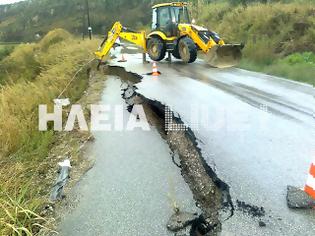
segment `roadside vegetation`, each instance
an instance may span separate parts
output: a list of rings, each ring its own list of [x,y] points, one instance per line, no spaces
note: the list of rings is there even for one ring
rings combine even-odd
[[[315,5],[314,0],[189,0],[193,10],[193,14],[198,24],[202,24],[217,32],[228,42],[244,42],[246,46],[243,51],[244,55],[240,67],[245,69],[258,71],[308,83],[314,85],[314,71],[315,35]],[[32,42],[37,40],[53,28],[63,28],[77,35],[86,34],[86,14],[84,1],[69,0],[65,1],[33,0],[11,5],[0,6],[0,41],[16,41]],[[114,1],[110,0],[91,0],[89,5],[91,21],[94,34],[102,35],[109,30],[113,23],[118,20],[125,26],[137,30],[150,28],[151,14],[151,5],[166,1],[164,0],[137,0],[133,1],[121,0]],[[38,71],[29,72],[28,77],[32,78]],[[32,46],[30,45],[23,50],[31,50]],[[37,63],[30,57],[30,63]],[[2,55],[0,45],[0,61]],[[125,6],[128,6],[128,11],[125,11]],[[300,58],[296,60],[290,60],[293,58]],[[39,65],[34,65],[37,69]]]
[[[78,40],[65,30],[57,29],[50,32],[39,43],[23,44],[18,46],[7,56],[0,63],[0,140],[0,229],[1,235],[31,235],[37,232],[46,221],[39,214],[43,201],[43,197],[50,189],[44,188],[45,182],[40,178],[48,170],[38,169],[45,160],[52,145],[57,140],[53,131],[38,132],[38,104],[47,104],[51,112],[54,100],[70,81],[77,70],[93,58],[93,50],[98,43],[93,40]],[[62,97],[68,97],[73,102],[80,98],[88,84],[88,77],[86,69],[78,74],[75,82],[70,85]]]
[[[241,68],[257,71],[280,76],[298,81],[309,83],[315,86],[315,3],[311,1],[291,1],[272,3],[263,3],[248,1],[238,1],[247,3],[236,5],[232,1],[228,2],[217,1],[213,1],[199,9],[198,20],[209,28],[219,33],[228,42],[245,42],[245,47],[243,50],[243,59],[240,65]]]
[[[10,44],[5,44],[7,43],[1,44],[0,42],[0,62],[12,52],[15,46]]]
[[[0,6],[0,41],[18,41],[19,44],[0,43],[0,217],[0,235],[34,235],[45,224],[45,220],[40,214],[47,190],[40,176],[46,175],[41,163],[47,160],[47,156],[56,139],[56,134],[51,130],[44,132],[38,132],[38,104],[47,104],[52,112],[53,101],[67,85],[77,70],[93,58],[92,53],[99,42],[95,40],[79,40],[78,36],[86,29],[84,1],[40,0],[22,2],[8,6]],[[228,42],[244,42],[246,46],[243,51],[244,55],[240,65],[241,68],[267,73],[315,85],[315,5],[312,0],[286,1],[270,2],[266,1],[236,0],[217,1],[196,0],[191,1],[197,23],[202,24],[217,32]],[[94,34],[103,34],[117,19],[125,25],[137,29],[149,28],[151,18],[151,1],[147,0],[128,1],[124,0],[95,0],[90,2],[91,20]],[[85,69],[77,75],[76,82],[71,84],[62,97],[69,97],[73,103],[79,99],[87,87],[88,79]],[[68,30],[59,29],[51,30],[60,26]],[[166,1],[160,0],[153,3]]]

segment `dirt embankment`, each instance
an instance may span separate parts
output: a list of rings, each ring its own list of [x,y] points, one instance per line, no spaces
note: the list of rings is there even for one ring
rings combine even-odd
[[[69,181],[64,189],[64,195],[67,197],[72,189],[79,180],[83,174],[87,172],[93,165],[94,159],[85,155],[85,151],[88,146],[94,139],[93,135],[87,131],[80,131],[80,130],[76,123],[74,130],[70,132],[60,132],[56,134],[56,140],[52,147],[46,160],[41,165],[40,170],[42,183],[44,181],[46,188],[46,199],[49,199],[50,191],[58,175],[58,162],[61,162],[69,157],[72,166]],[[90,69],[87,71],[89,74],[89,80],[88,87],[81,98],[75,103],[81,105],[87,122],[90,122],[89,118],[90,110],[90,104],[96,104],[100,99],[101,94],[104,88],[104,81],[106,78],[104,75]],[[66,208],[69,203],[66,198],[65,201],[61,201],[53,203],[46,203],[41,213],[48,221],[46,225],[45,225],[48,229],[42,229],[38,235],[55,235],[57,234],[49,229],[56,229],[55,228],[61,213],[65,207]],[[70,112],[69,108],[64,108],[65,117]]]

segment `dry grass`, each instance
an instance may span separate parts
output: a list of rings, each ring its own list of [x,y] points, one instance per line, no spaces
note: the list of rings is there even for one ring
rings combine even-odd
[[[40,64],[36,59],[35,44],[22,44],[17,46],[15,50],[7,57],[1,62],[0,71],[0,79],[1,77],[0,83],[14,83],[18,81],[34,79],[41,69]]]
[[[39,192],[40,187],[29,184],[36,168],[46,157],[54,138],[54,131],[39,132],[37,127],[38,123],[38,104],[46,104],[51,108],[53,104],[52,100],[57,97],[78,69],[93,57],[93,52],[98,42],[93,41],[80,41],[72,37],[68,32],[58,29],[51,32],[37,44],[29,44],[19,45],[10,56],[6,58],[2,68],[6,68],[5,84],[1,87],[0,94],[0,178],[1,185],[0,192],[0,232],[4,235],[31,235],[37,232],[44,220],[37,212],[38,208],[42,201]],[[65,93],[64,96],[76,101],[86,88],[88,81],[87,70],[82,70],[78,77]]]
[[[18,74],[21,78],[17,81],[8,84],[1,89],[0,96],[0,143],[1,147],[0,156],[6,156],[15,152],[24,145],[28,145],[34,134],[43,135],[37,131],[38,109],[38,104],[45,104],[52,105],[52,99],[57,97],[72,77],[77,69],[94,56],[91,53],[95,47],[96,42],[87,41],[81,42],[71,38],[50,46],[46,52],[48,39],[46,37],[37,45],[22,45],[16,48],[12,55],[7,60],[11,59],[16,62],[15,54],[26,54],[26,58],[33,57],[33,51],[36,51],[36,63],[40,63],[41,72],[34,78],[24,77],[24,73],[11,73],[7,76],[12,77]],[[73,100],[77,99],[86,86],[87,80],[80,79],[80,77],[87,77],[82,73],[73,85],[70,90],[66,92],[65,96],[69,97]],[[24,71],[25,64],[15,64],[15,71]],[[25,69],[25,71],[30,70],[34,75],[38,68]],[[43,50],[42,45],[45,45]]]
[[[41,204],[41,200],[37,198],[33,199],[33,197],[29,188],[29,185],[24,178],[25,173],[25,169],[21,163],[14,163],[12,166],[12,163],[2,163],[1,169],[5,167],[6,171],[0,174],[1,185],[0,190],[0,229],[2,235],[33,235],[35,229],[35,231],[42,227],[42,223],[46,222],[44,218],[35,213]],[[24,179],[24,181],[16,181],[19,179]]]

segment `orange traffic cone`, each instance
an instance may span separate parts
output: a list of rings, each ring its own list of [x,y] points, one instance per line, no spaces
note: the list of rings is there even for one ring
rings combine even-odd
[[[304,186],[304,190],[308,195],[314,199],[315,199],[315,162],[312,162],[310,167],[308,176],[305,187]]]
[[[152,74],[150,75],[155,76],[159,76],[161,73],[158,71],[156,62],[153,62],[152,70]]]
[[[126,62],[127,60],[125,58],[123,53],[121,53],[121,59],[117,62]]]

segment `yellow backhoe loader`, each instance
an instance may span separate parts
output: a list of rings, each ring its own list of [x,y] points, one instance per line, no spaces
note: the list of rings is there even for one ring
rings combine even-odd
[[[143,49],[143,53],[147,53],[152,60],[157,61],[163,60],[167,52],[176,58],[181,60],[186,63],[191,63],[195,61],[197,57],[197,52],[200,52],[207,63],[212,66],[220,68],[233,66],[237,64],[241,57],[241,51],[244,46],[243,44],[227,44],[214,32],[202,27],[195,25],[190,21],[190,17],[186,2],[174,2],[172,3],[166,3],[158,4],[152,7],[152,31],[147,36],[144,31],[136,32],[127,28],[122,26],[120,22],[116,22],[95,53],[96,57],[101,61],[107,58],[110,50],[114,45],[117,39],[120,38],[137,45]]]

